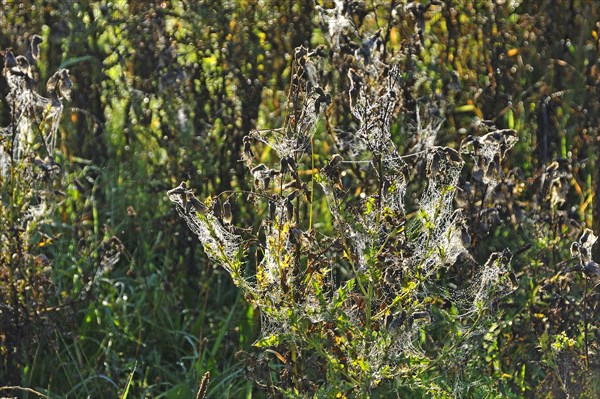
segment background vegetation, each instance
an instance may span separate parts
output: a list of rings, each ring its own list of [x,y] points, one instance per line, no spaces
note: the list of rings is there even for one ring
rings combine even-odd
[[[366,1],[328,2],[290,1],[69,2],[8,0],[0,9],[0,48],[25,55],[35,33],[42,38],[31,88],[49,99],[46,82],[61,67],[70,70],[71,100],[64,99],[55,149],[37,145],[31,158],[11,159],[1,181],[0,318],[0,393],[22,397],[40,396],[14,386],[29,388],[50,397],[112,397],[193,398],[206,371],[212,374],[206,397],[259,397],[284,395],[270,385],[283,385],[285,365],[292,364],[292,352],[283,346],[253,347],[261,336],[261,314],[221,267],[207,257],[203,247],[176,212],[166,192],[184,181],[201,200],[226,192],[254,191],[253,177],[242,160],[250,131],[288,126],[297,47],[322,48],[324,89],[334,97],[316,126],[312,156],[297,159],[301,170],[324,169],[334,154],[349,155],[337,137],[356,130],[351,114],[350,81],[344,51],[353,58],[375,34],[385,46],[384,54],[400,54],[400,103],[389,128],[399,155],[413,155],[423,138],[414,138],[420,118],[443,121],[434,144],[459,149],[469,136],[481,137],[495,128],[515,130],[518,141],[501,162],[499,184],[492,196],[483,190],[471,159],[461,175],[454,204],[465,216],[467,250],[478,264],[485,264],[491,253],[511,249],[515,290],[490,307],[494,317],[463,360],[458,355],[453,365],[470,370],[464,375],[433,368],[413,379],[393,378],[384,385],[366,389],[365,395],[420,397],[424,395],[479,397],[597,397],[600,368],[599,285],[591,259],[600,259],[598,248],[587,245],[585,227],[600,233],[600,202],[595,198],[600,183],[598,118],[600,114],[600,8],[595,2],[574,0],[522,1]],[[268,211],[249,198],[218,196],[232,206],[232,225],[256,227]],[[10,153],[15,116],[5,72],[1,81],[0,140],[4,153]],[[315,183],[313,204],[302,209],[323,232],[335,231],[324,194]],[[350,194],[356,198],[379,183],[357,164],[348,164]],[[428,181],[423,164],[409,172],[407,221]],[[344,32],[338,48],[327,18],[338,9],[356,31]],[[441,287],[472,277],[458,258],[448,274],[437,276]],[[251,142],[255,162],[279,166],[280,159],[269,146]],[[32,132],[47,137],[51,123],[42,109],[31,111]],[[422,328],[422,346],[434,352],[445,331]],[[51,203],[44,215],[30,224],[31,207]],[[352,390],[324,393],[306,383],[304,391],[317,395],[353,395]],[[422,390],[433,383],[441,389],[433,393]],[[577,248],[592,250],[591,258]],[[295,396],[293,382],[286,393]]]

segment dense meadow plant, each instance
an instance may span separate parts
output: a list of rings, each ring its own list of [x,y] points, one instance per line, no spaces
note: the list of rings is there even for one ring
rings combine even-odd
[[[39,47],[42,41],[39,35],[31,35],[25,55],[14,55],[10,49],[4,50],[2,75],[9,87],[6,102],[10,108],[11,123],[0,130],[0,277],[0,346],[2,350],[2,363],[0,367],[8,381],[18,381],[27,358],[34,356],[31,343],[47,330],[47,324],[55,322],[47,310],[57,292],[50,277],[51,261],[38,251],[51,237],[45,233],[44,226],[50,222],[54,211],[64,197],[62,186],[64,171],[54,157],[57,140],[58,125],[63,109],[62,100],[70,98],[71,82],[68,69],[61,69],[51,76],[46,85],[47,95],[42,97],[34,90],[37,72],[35,68],[40,52]]]
[[[73,265],[80,268],[70,282],[53,269],[53,261],[44,250],[53,244],[69,227],[66,211],[77,206],[74,197],[79,197],[78,180],[87,176],[67,173],[61,165],[65,163],[64,154],[58,146],[59,123],[64,109],[63,102],[70,100],[72,84],[68,69],[61,68],[49,77],[45,86],[46,96],[39,94],[37,90],[40,74],[37,67],[42,39],[39,35],[30,35],[23,55],[15,55],[12,49],[4,49],[2,76],[7,85],[6,103],[10,110],[10,124],[0,129],[0,355],[0,374],[3,384],[15,385],[38,372],[40,348],[48,346],[58,348],[58,342],[67,331],[73,318],[73,305],[89,302],[92,286],[102,274],[111,269],[119,260],[124,247],[116,237],[108,237],[100,242],[91,237],[78,243],[78,252],[67,253]],[[56,223],[56,209],[63,209],[62,223]]]
[[[488,126],[484,135],[465,138],[459,148],[436,145],[436,138],[444,120],[443,105],[435,95],[419,98],[414,106],[414,126],[408,126],[402,153],[390,126],[407,108],[405,102],[414,98],[428,77],[403,73],[420,47],[422,10],[407,7],[400,11],[416,19],[414,34],[397,50],[386,49],[386,28],[359,33],[339,0],[331,10],[318,7],[327,35],[326,45],[295,48],[284,127],[253,130],[246,136],[243,159],[254,182],[252,191],[232,190],[199,199],[185,182],[167,193],[179,213],[203,245],[207,256],[225,268],[250,303],[261,311],[262,337],[254,344],[266,351],[260,356],[240,352],[249,376],[272,396],[315,395],[319,397],[355,396],[364,397],[387,391],[390,380],[428,395],[444,396],[472,394],[491,382],[473,379],[478,367],[477,351],[491,322],[497,318],[499,302],[517,288],[509,249],[489,253],[487,261],[480,265],[469,252],[473,234],[461,209],[454,205],[461,173],[468,173],[486,189],[478,204],[481,217],[490,219],[497,210],[491,195],[503,179],[502,161],[518,140],[516,131]],[[246,229],[232,224],[232,205],[241,200],[250,201],[262,221]],[[344,128],[332,124],[331,111],[335,104],[347,103],[349,112]],[[324,159],[314,153],[319,134],[329,134],[334,146]],[[326,201],[328,213],[318,218],[331,221],[330,228],[318,223],[313,214],[316,203]],[[272,151],[270,156],[257,161],[257,152]],[[421,191],[407,193],[416,180]],[[470,160],[472,167],[464,172],[465,158]]]

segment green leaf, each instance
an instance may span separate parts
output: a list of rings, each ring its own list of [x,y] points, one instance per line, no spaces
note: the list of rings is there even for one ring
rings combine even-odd
[[[93,56],[89,55],[88,55],[83,56],[70,58],[62,62],[58,69],[60,69],[68,67],[81,62],[90,61],[94,61],[98,62],[97,58]]]
[[[274,334],[272,335],[271,335],[256,341],[253,345],[253,346],[261,348],[272,347],[279,345],[281,340],[280,339],[278,335]]]
[[[137,361],[134,366],[134,368],[130,374],[128,380],[125,390],[122,396],[121,395],[121,399],[125,399],[127,398],[134,374],[137,366]]]
[[[455,108],[455,112],[470,112],[475,111],[475,106],[472,104],[468,104],[460,106],[459,106]]]

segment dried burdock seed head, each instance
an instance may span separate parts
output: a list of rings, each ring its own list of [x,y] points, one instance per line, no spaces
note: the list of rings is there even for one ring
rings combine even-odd
[[[341,164],[343,160],[343,158],[338,154],[334,154],[331,158],[328,165],[330,167],[339,167]]]
[[[445,155],[447,160],[450,162],[458,165],[458,164],[462,165],[464,162],[458,151],[452,148],[448,147],[443,147],[442,151]]]
[[[584,232],[580,238],[579,241],[582,246],[591,248],[591,247],[595,242],[597,238],[590,229],[585,229]]]
[[[323,57],[327,56],[326,48],[323,44],[319,44],[309,55],[314,55],[319,57]]]
[[[473,157],[475,164],[472,174],[474,180],[488,185],[491,190],[498,184],[499,177],[502,175],[501,163],[505,156],[507,151],[515,145],[518,140],[515,130],[509,129],[503,130],[496,130],[479,137],[469,136],[461,143],[460,152],[464,154],[468,154]]]
[[[292,84],[293,86],[297,86],[299,83],[300,82],[299,77],[297,73],[294,73],[292,77]]]
[[[57,88],[58,82],[61,76],[59,71],[57,71],[49,78],[46,85],[46,89],[49,95],[52,93],[53,94],[55,93]]]
[[[581,264],[576,265],[568,268],[563,271],[562,274],[568,274],[572,272],[583,272],[587,278],[596,278],[600,277],[600,265],[593,261],[588,261],[585,265]]]
[[[559,165],[558,161],[554,160],[552,163],[545,168],[545,173],[550,174],[558,170],[559,166]]]
[[[283,185],[282,188],[284,190],[295,189],[299,188],[298,186],[298,182],[295,180],[293,180]]]
[[[312,202],[311,190],[308,187],[306,183],[302,183],[301,188],[303,192],[305,195],[307,201]]]
[[[356,49],[357,51],[360,47],[359,45],[353,42],[345,42],[340,44],[340,52],[347,55],[354,56]]]
[[[501,260],[504,265],[507,265],[511,263],[512,257],[513,256],[511,251],[507,248],[505,249],[504,249],[502,253]]]
[[[475,137],[471,135],[468,135],[461,143],[460,147],[460,151],[461,153],[469,155],[476,151],[477,148],[479,143],[476,139],[475,141]]]

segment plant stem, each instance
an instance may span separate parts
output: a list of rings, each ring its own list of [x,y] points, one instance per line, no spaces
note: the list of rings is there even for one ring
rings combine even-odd
[[[373,286],[372,277],[371,279],[369,275],[368,288],[367,286],[368,291],[366,299],[366,321],[367,337],[371,336],[370,332],[371,326],[372,301],[373,299]]]
[[[585,280],[584,285],[584,290],[583,297],[581,305],[582,305],[582,310],[584,326],[584,334],[585,356],[585,365],[589,370],[589,357],[588,334],[588,323],[586,307],[587,298],[588,284],[588,277],[584,276]]]
[[[297,361],[297,357],[296,346],[294,343],[291,348],[292,367],[292,371],[295,389],[299,391],[298,376]]]
[[[314,202],[313,204],[314,196],[314,173],[311,173],[311,194],[309,212],[309,227],[308,225],[309,231],[312,227],[313,212]],[[311,170],[315,171],[314,170],[315,166],[314,151],[314,137],[311,137]]]

